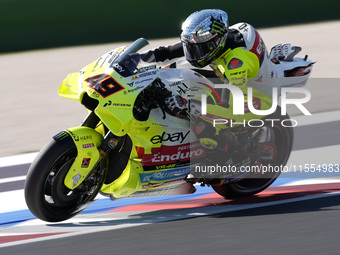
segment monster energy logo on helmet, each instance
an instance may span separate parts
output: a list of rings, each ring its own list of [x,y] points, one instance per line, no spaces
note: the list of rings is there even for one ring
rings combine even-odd
[[[225,24],[224,24],[217,20],[212,17],[211,18],[211,23],[212,21],[211,30],[213,32],[215,32],[221,35],[224,35],[226,33]]]

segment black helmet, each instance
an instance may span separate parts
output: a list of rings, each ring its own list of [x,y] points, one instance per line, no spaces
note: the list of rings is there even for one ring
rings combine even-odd
[[[229,29],[227,13],[221,10],[215,9],[200,10],[190,15],[185,21],[182,26],[181,40],[182,42],[185,55],[188,62],[197,67],[203,67],[209,64],[223,53],[225,43]]]

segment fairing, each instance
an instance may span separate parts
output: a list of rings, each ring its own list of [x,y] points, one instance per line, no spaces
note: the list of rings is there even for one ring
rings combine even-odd
[[[98,102],[94,112],[111,132],[118,136],[129,135],[133,143],[129,161],[120,177],[111,183],[103,185],[101,192],[115,198],[131,196],[136,192],[141,196],[154,189],[162,190],[161,195],[169,195],[193,192],[192,184],[183,186],[185,176],[189,173],[189,159],[186,155],[190,152],[191,133],[189,121],[167,114],[164,120],[163,113],[159,108],[151,110],[148,120],[144,121],[139,121],[134,118],[133,107],[138,95],[158,77],[162,80],[169,91],[177,94],[179,90],[186,97],[190,87],[195,88],[200,87],[206,90],[204,83],[210,83],[207,79],[189,70],[171,69],[159,69],[155,64],[145,63],[140,60],[139,54],[133,52],[127,47],[120,47],[102,56],[76,73],[70,73],[62,83],[58,95],[83,103],[84,94]],[[89,151],[93,165],[99,158],[98,147],[102,138],[96,136],[95,141],[91,141],[96,147],[83,148],[83,144],[73,140],[79,153],[65,180],[65,184],[68,188],[72,189],[78,186],[90,171],[92,166],[85,170],[81,166]],[[159,153],[167,155],[169,162],[162,162],[154,157]],[[65,132],[77,134],[83,131],[82,127],[76,127]],[[180,138],[171,140],[161,139],[166,135]],[[170,158],[171,154],[183,157],[179,160]],[[164,187],[172,187],[168,189]]]

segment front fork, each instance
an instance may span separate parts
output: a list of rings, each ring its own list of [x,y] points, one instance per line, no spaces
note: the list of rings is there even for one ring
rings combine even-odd
[[[109,151],[114,149],[117,145],[121,139],[122,138],[115,135],[110,131],[108,131],[103,139],[101,144],[98,148],[99,151],[101,156],[101,159],[105,157]],[[82,126],[89,127],[93,129],[95,129],[100,121],[99,117],[92,111],[87,115],[87,116],[81,125]]]
[[[94,169],[99,169],[102,161],[110,151],[114,149],[120,141],[120,137],[116,136],[109,131],[106,133],[105,137],[97,131],[95,129],[100,121],[99,117],[94,112],[90,112],[80,127],[70,128],[54,136],[53,139],[62,144],[68,147],[75,148],[77,151],[77,155],[66,176],[64,182],[65,186],[71,189],[77,188]]]

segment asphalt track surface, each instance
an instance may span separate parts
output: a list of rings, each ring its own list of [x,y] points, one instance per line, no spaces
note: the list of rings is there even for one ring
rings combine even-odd
[[[70,235],[64,238],[42,239],[38,242],[29,242],[7,247],[0,248],[0,254],[91,254],[95,253],[126,254],[339,254],[340,218],[340,184],[336,181],[339,176],[333,176],[333,181],[314,184],[300,184],[296,186],[275,186],[258,196],[244,201],[233,202],[241,207],[235,210],[224,209],[234,203],[212,195],[200,199],[198,203],[206,203],[210,206],[195,205],[184,207],[178,206],[181,202],[167,202],[153,204],[153,210],[137,211],[120,224],[114,219],[120,214],[114,211],[108,216],[97,214],[86,220],[80,216],[79,220],[74,222],[55,224],[20,225],[16,228],[12,226],[2,228],[4,232],[15,234],[34,232],[39,233],[40,228],[56,232],[67,232],[74,228],[87,228],[95,226],[100,230],[80,235]],[[74,72],[103,53],[116,46],[102,45],[77,48],[11,54],[0,56],[0,68],[7,68],[8,80],[2,81],[6,84],[13,84],[14,73],[18,75],[17,79],[26,83],[16,83],[18,89],[5,91],[4,104],[5,108],[1,107],[1,114],[8,122],[0,122],[4,143],[0,152],[0,156],[12,155],[25,152],[36,151],[56,132],[73,125],[78,125],[85,113],[83,109],[77,108],[77,103],[57,98],[56,91],[61,80],[70,72]],[[318,122],[301,126],[295,129],[295,143],[291,161],[295,163],[328,163],[339,154],[340,134],[340,120],[333,116],[339,114],[340,105],[338,99],[340,88],[338,80],[340,74],[336,67],[340,54],[336,39],[331,39],[335,31],[339,31],[340,22],[332,22],[305,26],[260,30],[268,48],[277,43],[292,42],[301,45],[310,58],[317,61],[311,78],[317,81],[324,81],[325,87],[315,82],[305,88],[311,89],[313,101],[308,108],[313,112],[327,112],[333,119],[323,119]],[[19,166],[3,167],[0,172],[0,180],[24,175],[28,164],[19,164]],[[23,180],[0,186],[0,192],[22,189]],[[329,40],[326,47],[317,36],[321,31]],[[291,115],[299,114],[292,109]],[[198,200],[190,200],[185,203],[193,202]],[[160,209],[165,204],[167,209]],[[254,206],[242,207],[244,204]],[[126,228],[123,224],[131,224]],[[49,86],[40,84],[53,84]],[[15,97],[10,94],[15,93]]]
[[[340,245],[338,241],[339,237],[340,203],[339,196],[334,196],[310,200],[233,212],[220,213],[204,217],[198,217],[189,219],[158,223],[90,234],[21,245],[2,249],[0,254],[49,254],[53,255],[62,254],[167,254],[262,254],[324,254],[339,254]]]

